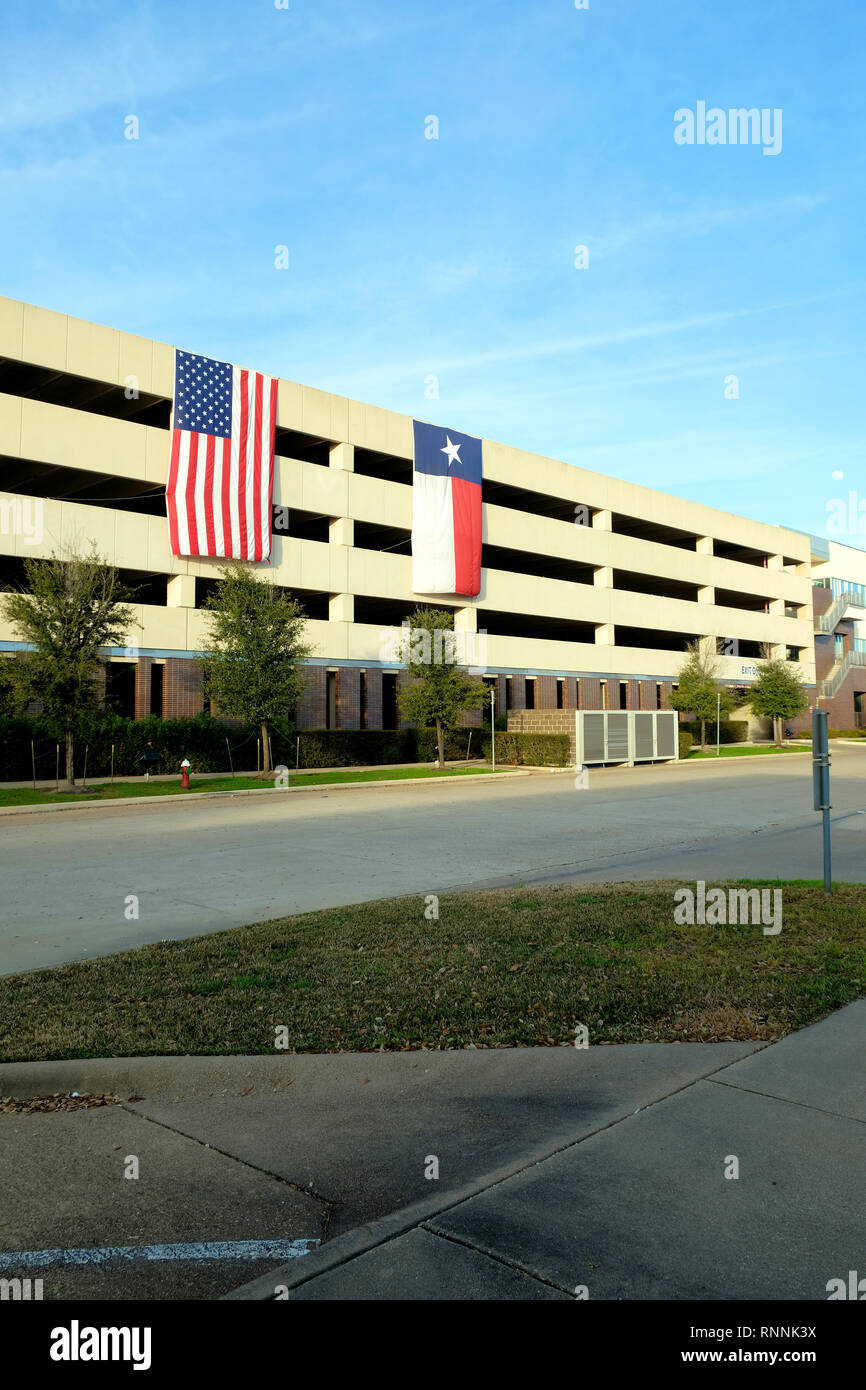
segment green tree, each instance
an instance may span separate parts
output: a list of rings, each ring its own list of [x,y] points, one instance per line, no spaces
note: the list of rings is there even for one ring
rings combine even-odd
[[[789,662],[779,659],[772,659],[759,663],[758,676],[750,690],[749,703],[754,714],[773,719],[775,741],[778,746],[782,741],[781,721],[793,718],[809,707],[809,698],[804,686],[801,674]]]
[[[423,727],[435,726],[439,766],[445,763],[445,739],[448,731],[456,727],[462,712],[482,706],[488,697],[487,688],[482,681],[469,675],[465,667],[458,664],[457,642],[453,624],[453,613],[421,607],[414,612],[403,630],[404,638],[402,655],[410,680],[400,691],[399,702],[404,719]]]
[[[56,736],[65,742],[66,789],[74,788],[74,739],[83,717],[98,707],[101,693],[96,680],[102,648],[126,644],[135,611],[127,605],[131,594],[120,582],[117,570],[103,561],[94,544],[86,554],[73,547],[44,559],[29,558],[24,560],[27,589],[0,594],[0,604],[16,633],[30,647],[16,660],[4,664],[4,673],[12,688],[12,701],[20,706],[37,700]]]
[[[706,725],[708,721],[715,721],[718,709],[720,717],[727,717],[736,705],[736,700],[731,691],[716,680],[717,662],[711,651],[705,650],[698,641],[687,644],[687,659],[677,675],[678,689],[670,695],[669,702],[675,710],[693,713],[701,725],[701,748],[706,749]]]
[[[274,722],[291,722],[306,682],[301,664],[312,651],[304,639],[307,617],[302,607],[291,595],[257,576],[240,561],[223,566],[215,591],[203,605],[209,612],[209,648],[200,656],[205,697],[215,700],[221,712],[230,717],[243,719],[260,727],[263,747],[263,776],[271,770],[269,728]]]

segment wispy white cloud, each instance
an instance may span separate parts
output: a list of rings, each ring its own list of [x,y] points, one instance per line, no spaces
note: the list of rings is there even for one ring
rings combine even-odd
[[[683,207],[677,210],[650,212],[619,224],[602,224],[597,232],[588,231],[584,238],[594,260],[604,259],[618,254],[634,244],[691,239],[709,235],[717,231],[739,228],[757,221],[788,219],[810,213],[827,201],[824,194],[799,194],[782,198],[737,206],[714,205],[709,203]]]

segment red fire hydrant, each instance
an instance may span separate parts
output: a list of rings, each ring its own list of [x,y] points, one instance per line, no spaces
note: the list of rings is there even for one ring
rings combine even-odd
[[[190,785],[189,774],[189,769],[191,765],[188,759],[184,759],[181,765],[182,776],[181,785],[181,789],[189,789]]]

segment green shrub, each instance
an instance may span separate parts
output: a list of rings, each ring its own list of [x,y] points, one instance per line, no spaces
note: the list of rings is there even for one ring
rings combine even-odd
[[[563,767],[570,765],[571,759],[569,735],[529,732],[496,733],[496,764]],[[483,740],[485,756],[490,757],[490,734],[486,731]]]
[[[678,737],[679,741],[679,756],[681,760],[689,757],[694,742],[693,735],[687,730],[683,730],[681,726]]]
[[[866,738],[866,730],[861,729],[828,729],[828,737],[833,738],[856,738],[854,739]]]
[[[743,720],[722,719],[719,743],[723,745],[746,742],[748,738],[748,722]],[[700,722],[691,720],[680,722],[680,730],[691,734],[694,742],[699,744],[701,731]],[[716,745],[716,721],[707,721],[706,728],[706,743]]]

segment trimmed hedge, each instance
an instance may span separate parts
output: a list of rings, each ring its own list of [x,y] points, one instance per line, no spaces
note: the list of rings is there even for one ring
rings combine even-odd
[[[75,742],[75,775],[82,775],[86,750],[88,779],[106,778],[111,772],[111,749],[114,744],[114,771],[117,776],[144,775],[142,755],[148,740],[161,752],[157,772],[178,771],[183,758],[189,759],[195,772],[223,772],[255,769],[258,728],[201,714],[195,718],[171,720],[151,716],[139,721],[108,713],[84,722]],[[296,761],[296,738],[300,738],[300,768],[433,763],[437,757],[435,729],[373,730],[323,730],[297,731],[271,729],[273,761],[293,769]],[[55,776],[57,742],[44,718],[35,716],[18,718],[0,717],[0,781],[27,781],[31,774],[31,738],[34,744],[37,778],[44,781]],[[497,763],[518,765],[567,766],[570,760],[568,735],[497,732],[496,739]],[[446,761],[465,761],[469,745],[469,759],[490,758],[490,731],[477,727],[459,727],[448,734],[445,747]],[[64,775],[64,748],[60,746],[60,771]]]
[[[678,735],[679,745],[679,755],[680,759],[684,759],[688,758],[694,742],[692,734],[686,730],[681,728]]]
[[[722,719],[720,727],[720,744],[724,745],[747,742],[748,737],[748,722],[744,720],[734,720]],[[695,743],[699,743],[701,731],[700,721],[681,721],[680,730],[691,734]],[[708,743],[716,744],[716,720],[706,722],[706,735]]]
[[[866,732],[863,728],[849,729],[828,729],[828,737],[833,738],[852,738],[859,739],[866,738]],[[811,738],[811,731],[808,736]]]
[[[496,764],[563,767],[571,764],[570,742],[568,735],[530,732],[496,733]],[[483,743],[485,756],[490,757],[490,734],[485,732]]]

